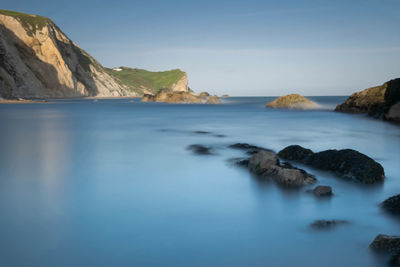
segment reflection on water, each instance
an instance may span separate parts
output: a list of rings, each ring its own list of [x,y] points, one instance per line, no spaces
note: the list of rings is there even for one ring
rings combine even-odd
[[[378,233],[397,234],[399,229],[399,219],[385,215],[379,208],[379,203],[388,197],[400,192],[398,164],[400,160],[399,127],[358,115],[339,114],[327,110],[295,112],[265,109],[264,105],[271,98],[227,98],[224,105],[175,105],[124,100],[102,100],[96,103],[83,100],[56,100],[46,104],[0,105],[0,222],[0,265],[5,266],[249,266],[321,266],[321,261],[326,266],[382,266],[383,259],[367,250],[369,244]],[[331,199],[319,200],[307,191],[309,187],[298,190],[287,190],[273,183],[255,178],[244,169],[234,166],[229,159],[247,156],[242,151],[227,148],[228,144],[246,142],[280,151],[283,147],[296,143],[317,151],[333,148],[353,148],[373,157],[385,167],[387,181],[381,186],[364,186],[339,179],[328,173],[301,166],[318,177],[319,184],[333,186],[334,195]],[[347,220],[351,223],[324,231],[315,231],[308,226],[317,219]],[[190,144],[200,144],[212,147],[216,153],[211,156],[199,156],[185,149]],[[345,98],[315,96],[314,100],[331,109]]]

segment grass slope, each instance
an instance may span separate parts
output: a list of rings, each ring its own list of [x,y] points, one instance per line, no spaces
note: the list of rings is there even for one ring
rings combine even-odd
[[[13,17],[20,21],[22,25],[27,32],[31,36],[36,33],[37,30],[41,30],[50,20],[48,18],[36,15],[32,15],[24,13],[19,12],[0,9],[0,15],[4,15]]]
[[[162,88],[171,88],[173,84],[180,80],[185,74],[184,72],[178,69],[168,71],[158,72],[153,72],[141,69],[136,69],[124,67],[121,67],[122,71],[117,71],[112,69],[106,68],[107,72],[111,75],[116,78],[117,81],[131,90],[141,95],[143,94],[143,88],[151,92],[156,93]]]

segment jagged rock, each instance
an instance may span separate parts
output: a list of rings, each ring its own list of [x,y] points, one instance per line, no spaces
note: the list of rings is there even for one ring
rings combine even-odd
[[[382,204],[382,208],[388,212],[392,213],[393,214],[400,215],[400,194],[391,197],[385,200]]]
[[[348,222],[349,221],[341,220],[315,220],[310,226],[313,228],[322,229],[326,229],[330,228],[335,227],[342,224],[347,224]]]
[[[286,164],[281,164],[276,154],[270,151],[260,151],[255,154],[249,159],[248,166],[249,170],[254,173],[261,177],[271,178],[277,183],[285,186],[294,187],[298,187],[314,183],[316,180],[314,176],[309,174],[303,170],[296,168]]]
[[[288,95],[282,96],[269,103],[266,104],[266,107],[270,108],[274,108],[295,109],[315,109],[319,108],[319,105],[312,101],[298,94],[292,94]]]
[[[387,82],[380,86],[372,87],[359,92],[353,94],[343,103],[337,106],[335,110],[336,111],[348,113],[366,113],[371,116],[384,119],[391,120],[399,122],[399,116],[400,88],[400,78],[398,78]]]
[[[329,186],[318,186],[313,189],[314,196],[315,195],[320,197],[325,196],[332,196],[332,188]]]
[[[383,181],[385,176],[383,167],[378,163],[369,157],[357,151],[349,149],[337,150],[328,150],[316,153],[297,145],[289,146],[278,153],[278,156],[284,159],[296,161],[313,167],[319,169],[331,171],[345,178],[368,184]]]

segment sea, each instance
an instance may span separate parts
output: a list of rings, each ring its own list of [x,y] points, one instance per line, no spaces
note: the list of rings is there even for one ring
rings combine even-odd
[[[322,109],[302,111],[267,109],[264,105],[274,97],[226,97],[220,105],[189,104],[143,103],[138,99],[59,99],[37,104],[0,104],[0,266],[271,266],[385,266],[389,260],[388,255],[374,253],[368,246],[378,234],[398,235],[400,231],[400,219],[387,214],[380,208],[380,203],[389,197],[400,193],[400,127],[362,114],[346,114],[333,111],[336,105],[344,101],[346,96],[309,97],[320,105]],[[233,159],[250,157],[243,151],[233,149],[228,146],[239,142],[261,146],[277,152],[289,145],[297,144],[316,152],[328,149],[355,149],[379,162],[384,168],[386,176],[385,182],[377,185],[365,185],[340,178],[333,174],[294,163],[317,177],[317,185],[332,186],[334,195],[330,198],[318,198],[309,192],[315,185],[295,189],[285,188],[267,179],[257,178],[246,169],[235,164]],[[333,220],[349,222],[326,229],[315,229],[310,226],[315,220]],[[212,154],[199,155],[188,149],[193,143],[210,147]]]

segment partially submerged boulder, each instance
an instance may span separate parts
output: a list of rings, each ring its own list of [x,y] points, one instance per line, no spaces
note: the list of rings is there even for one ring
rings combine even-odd
[[[367,184],[370,184],[383,181],[385,176],[383,167],[377,162],[371,158],[357,151],[351,149],[335,150],[328,150],[316,153],[297,145],[289,146],[279,152],[278,156],[284,159],[295,161],[311,166],[315,168],[324,170],[331,171],[345,178]]]
[[[292,187],[298,187],[311,184],[317,182],[314,176],[308,173],[303,170],[299,169],[287,164],[281,164],[276,154],[270,151],[264,151],[262,150],[252,156],[249,160],[248,164],[248,168],[254,173],[260,177],[268,178],[272,178],[276,182],[281,185]]]
[[[384,210],[388,212],[396,215],[400,215],[400,194],[391,197],[385,200],[381,205]]]
[[[392,236],[381,234],[379,234],[373,241],[370,245],[370,248],[381,251],[388,252],[400,252],[400,236]]]
[[[187,149],[192,151],[194,153],[198,155],[209,155],[213,154],[212,152],[212,148],[210,147],[198,144],[193,144],[189,146],[188,145]]]
[[[316,196],[321,197],[332,196],[332,190],[331,186],[318,186],[313,189],[313,194]]]
[[[266,107],[271,108],[292,109],[316,109],[320,106],[316,103],[298,94],[289,94],[291,95],[287,95],[279,97],[273,101],[269,103],[266,104]]]
[[[335,111],[343,112],[348,113],[366,113],[371,116],[388,120],[398,122],[400,122],[400,77],[387,82],[380,86],[368,88],[360,92],[357,92],[353,94],[343,103],[339,105],[335,108]]]

